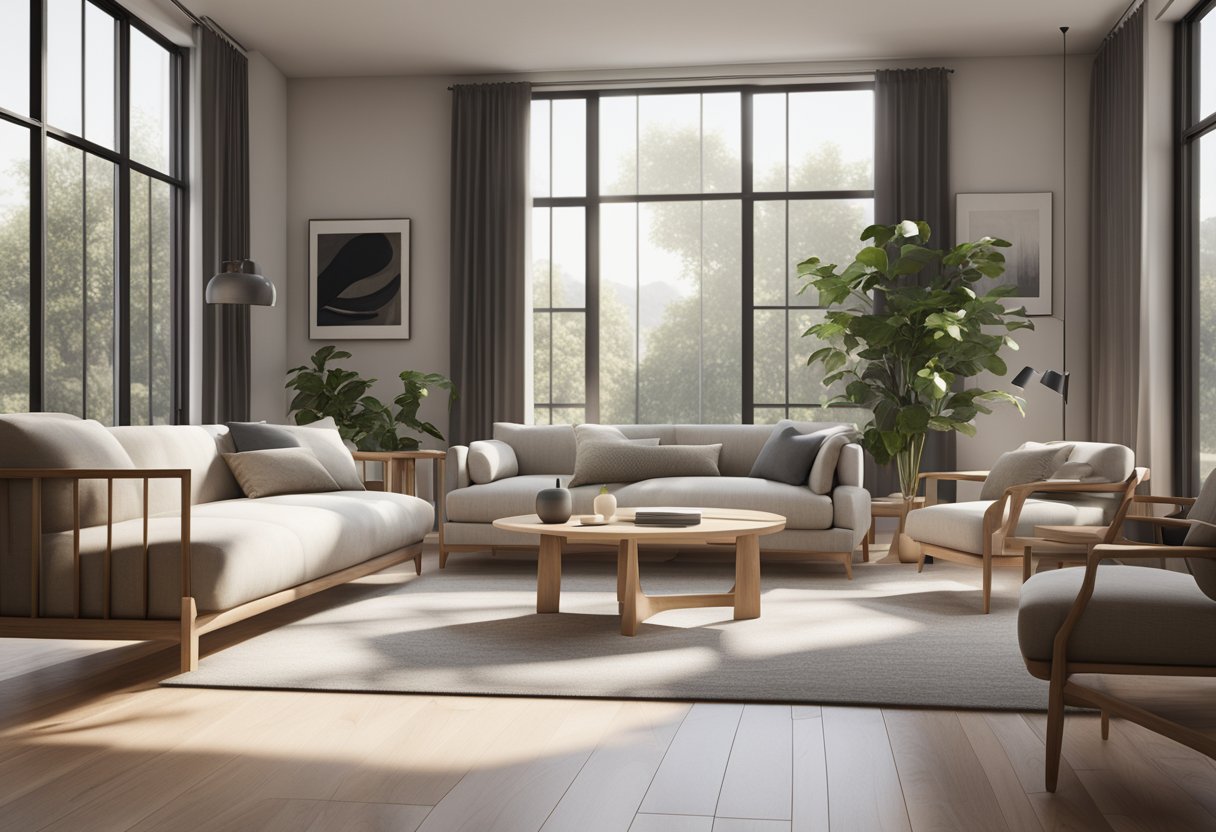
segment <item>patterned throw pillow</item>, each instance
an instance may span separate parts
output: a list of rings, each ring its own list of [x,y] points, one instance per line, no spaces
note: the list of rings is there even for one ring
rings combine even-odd
[[[1048,480],[1066,462],[1074,447],[1070,444],[1053,444],[1034,447],[1024,447],[1001,455],[991,469],[983,484],[980,496],[981,500],[999,500],[1008,488],[1017,485]]]

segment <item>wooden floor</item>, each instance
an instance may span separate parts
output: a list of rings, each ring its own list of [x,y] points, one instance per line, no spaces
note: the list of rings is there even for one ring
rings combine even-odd
[[[1043,792],[1043,716],[1032,714],[837,707],[169,689],[155,683],[174,672],[175,652],[149,646],[0,640],[0,832],[47,830],[219,830],[503,831],[644,832],[783,832],[787,830],[1216,830],[1216,763],[1189,749],[1117,719],[1104,743],[1095,717],[1069,716],[1059,793]],[[323,595],[205,638],[204,653],[326,606]],[[408,566],[366,580],[401,581],[413,579]],[[438,568],[430,553],[424,568]]]

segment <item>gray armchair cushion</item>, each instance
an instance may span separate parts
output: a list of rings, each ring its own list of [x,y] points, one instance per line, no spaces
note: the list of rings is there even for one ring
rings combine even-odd
[[[1074,446],[1065,444],[1021,448],[1002,454],[992,467],[981,489],[980,500],[999,500],[1007,489],[1013,486],[1050,479],[1067,460]]]
[[[1069,642],[1068,659],[1075,662],[1216,667],[1216,603],[1200,590],[1190,575],[1161,569],[1103,564],[1099,568],[1092,597]],[[1036,574],[1022,586],[1018,618],[1018,638],[1023,657],[1036,661],[1051,661],[1054,640],[1078,594],[1085,570],[1069,568]]]
[[[981,500],[958,503],[945,503],[918,509],[908,514],[904,531],[916,541],[978,555],[984,552],[983,517],[993,500]],[[1016,531],[1018,535],[1031,535],[1035,525],[1102,525],[1102,509],[1088,506],[1075,506],[1067,503],[1029,499],[1023,506]]]
[[[1194,505],[1190,509],[1186,517],[1216,524],[1216,474],[1209,474]],[[1189,558],[1187,564],[1198,586],[1209,598],[1216,599],[1216,559],[1206,558]],[[1216,547],[1216,528],[1205,525],[1196,525],[1187,531],[1185,544],[1195,546]],[[1212,640],[1216,642],[1216,633],[1212,633]]]

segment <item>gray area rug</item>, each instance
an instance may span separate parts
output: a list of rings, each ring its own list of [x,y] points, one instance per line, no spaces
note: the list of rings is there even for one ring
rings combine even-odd
[[[332,606],[202,659],[199,670],[167,680],[165,685],[440,694],[471,694],[929,706],[971,709],[1043,710],[1048,686],[1027,674],[1015,639],[1018,577],[1009,570],[997,570],[992,614],[980,614],[979,570],[945,564],[931,565],[919,576],[913,566],[886,564],[859,565],[851,582],[836,565],[767,562],[762,568],[762,617],[736,623],[727,607],[668,611],[646,622],[633,639],[618,634],[614,557],[568,555],[564,562],[561,614],[535,614],[535,563],[527,561],[457,554],[442,573],[431,565],[422,577],[381,576],[328,591]],[[683,558],[642,564],[642,586],[648,594],[722,592],[734,582],[732,564]]]

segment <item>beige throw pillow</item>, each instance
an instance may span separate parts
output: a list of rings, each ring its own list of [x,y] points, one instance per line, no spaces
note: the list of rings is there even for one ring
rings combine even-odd
[[[284,448],[222,454],[225,460],[246,496],[250,498],[258,498],[286,494],[304,494],[342,490],[313,452],[305,448]]]
[[[997,500],[1012,486],[1048,480],[1066,462],[1074,447],[1070,444],[1054,444],[1020,448],[1001,455],[993,466],[983,484],[980,496],[980,500]]]
[[[720,476],[718,462],[722,445],[642,445],[631,442],[612,443],[594,442],[583,446],[576,459],[575,471],[568,487],[591,484],[626,483],[656,478],[684,476]]]
[[[322,465],[342,490],[365,490],[350,449],[346,447],[331,416],[317,422],[303,426],[291,425],[281,426],[295,437],[303,447],[313,452]]]

